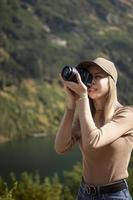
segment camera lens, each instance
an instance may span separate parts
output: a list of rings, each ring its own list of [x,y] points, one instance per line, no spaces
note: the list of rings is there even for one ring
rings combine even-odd
[[[92,81],[92,76],[86,68],[81,67],[77,66],[78,67],[65,66],[62,70],[61,75],[64,80],[69,81],[77,82],[76,74],[77,72],[78,71],[80,75],[82,82],[88,87],[89,87]]]
[[[62,77],[66,80],[68,80],[71,75],[72,71],[71,67],[67,66],[65,66],[62,71],[61,73]]]
[[[70,81],[74,81],[75,83],[76,79],[76,71],[77,71],[74,67],[66,66],[62,69],[61,76],[62,76],[64,80]]]

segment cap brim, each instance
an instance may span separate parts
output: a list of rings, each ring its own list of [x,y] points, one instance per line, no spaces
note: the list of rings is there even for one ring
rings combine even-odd
[[[101,69],[101,66],[100,66],[94,62],[92,61],[84,61],[80,63],[79,63],[77,67],[80,67],[87,68],[91,66],[95,66],[93,65],[100,67]]]
[[[105,67],[103,66],[101,66],[96,63],[92,61],[84,61],[80,63],[79,63],[77,67],[89,68],[91,66],[97,66],[101,68],[103,70],[108,74],[109,74]]]

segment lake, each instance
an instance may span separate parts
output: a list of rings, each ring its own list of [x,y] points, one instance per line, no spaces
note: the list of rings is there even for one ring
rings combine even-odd
[[[33,172],[38,171],[40,175],[41,179],[42,179],[47,176],[53,176],[53,175],[56,171],[62,180],[63,178],[63,171],[68,171],[72,169],[73,165],[77,163],[79,160],[81,163],[81,154],[77,146],[76,146],[69,152],[63,155],[59,155],[55,152],[54,147],[54,137],[50,136],[45,136],[47,137],[35,138],[31,138],[33,137],[24,140],[12,142],[10,143],[0,144],[0,176],[2,176],[6,182],[10,183],[9,178],[10,171],[15,173],[17,178],[19,178],[20,174],[25,171],[29,172]]]

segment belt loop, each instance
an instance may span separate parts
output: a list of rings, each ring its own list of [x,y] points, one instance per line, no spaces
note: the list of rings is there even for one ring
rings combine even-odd
[[[85,187],[82,181],[81,180],[80,187],[83,192],[84,195],[85,192]]]
[[[125,184],[126,184],[128,190],[128,184],[126,179],[123,179]]]
[[[97,186],[97,191],[99,195],[100,193],[100,186]]]

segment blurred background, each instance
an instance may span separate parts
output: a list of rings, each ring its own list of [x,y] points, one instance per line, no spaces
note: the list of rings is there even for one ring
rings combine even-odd
[[[133,66],[133,58],[132,54],[133,50],[133,0],[38,0],[0,0],[0,177],[0,200],[27,200],[31,199],[40,200],[74,200],[80,181],[82,171],[81,162],[81,155],[76,145],[72,151],[62,156],[56,154],[54,148],[54,140],[56,132],[64,110],[64,102],[65,98],[62,86],[59,79],[59,74],[62,68],[66,65],[76,66],[80,61],[94,59],[99,56],[102,56],[113,61],[116,65],[119,73],[118,90],[119,101],[123,104],[132,105],[133,101]],[[133,195],[133,160],[132,158],[129,167],[130,178],[129,179],[130,190]]]

